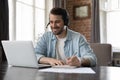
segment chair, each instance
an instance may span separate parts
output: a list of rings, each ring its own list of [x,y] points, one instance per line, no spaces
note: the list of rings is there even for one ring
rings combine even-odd
[[[112,65],[112,48],[111,44],[107,44],[95,43],[90,43],[90,45],[96,55],[97,59],[97,66],[107,66]]]

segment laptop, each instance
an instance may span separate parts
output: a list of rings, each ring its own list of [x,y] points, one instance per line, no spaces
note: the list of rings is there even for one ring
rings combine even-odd
[[[3,40],[2,42],[1,40],[3,47],[4,51],[9,65],[16,66],[26,67],[30,67],[33,68],[31,67],[36,68],[46,68],[51,67],[51,65],[43,64],[38,64],[37,58],[35,53],[32,41],[7,41]]]

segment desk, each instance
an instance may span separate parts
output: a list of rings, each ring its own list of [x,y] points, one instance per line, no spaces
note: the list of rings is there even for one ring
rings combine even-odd
[[[0,65],[0,80],[119,80],[120,71],[120,67],[106,67],[108,66],[95,67],[93,68],[96,73],[97,74],[74,74],[68,73],[70,74],[66,73],[55,73],[45,72],[41,72],[37,71],[40,69],[25,68],[17,67],[8,67],[7,65],[3,64],[4,65]]]

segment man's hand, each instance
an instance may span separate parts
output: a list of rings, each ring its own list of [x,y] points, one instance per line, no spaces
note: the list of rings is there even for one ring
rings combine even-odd
[[[53,66],[56,65],[64,65],[65,63],[63,61],[52,58],[43,57],[38,61],[41,63],[45,64],[49,64]]]
[[[81,66],[81,62],[80,61],[77,57],[78,56],[74,56],[67,58],[66,63],[67,65],[76,66]]]

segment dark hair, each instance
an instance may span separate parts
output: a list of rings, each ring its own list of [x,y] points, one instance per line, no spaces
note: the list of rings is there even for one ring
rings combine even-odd
[[[58,8],[57,7],[53,8],[50,12],[51,14],[60,15],[61,15],[64,22],[64,25],[69,26],[69,18],[68,13],[65,9],[61,8]]]

